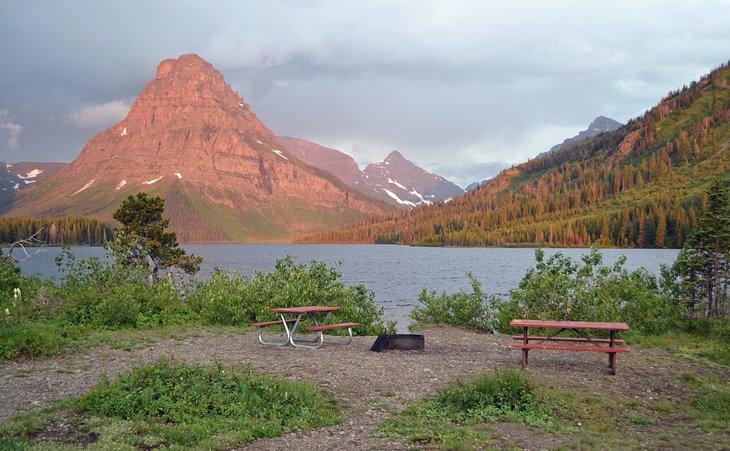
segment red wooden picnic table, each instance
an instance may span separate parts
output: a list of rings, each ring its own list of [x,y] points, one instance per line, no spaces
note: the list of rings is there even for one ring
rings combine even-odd
[[[519,336],[514,336],[513,339],[521,339],[523,343],[510,345],[513,347],[522,349],[522,368],[526,368],[528,361],[528,352],[532,349],[601,352],[608,353],[608,365],[611,375],[616,373],[616,352],[630,352],[629,348],[616,346],[625,342],[616,338],[616,332],[629,330],[629,326],[622,322],[598,322],[576,321],[535,320],[527,319],[513,319],[509,325],[516,327],[523,327],[523,334]],[[529,328],[550,329],[557,329],[557,332],[547,336],[529,336]],[[586,334],[585,330],[609,331],[609,339],[593,338]],[[571,342],[580,343],[583,345],[559,345],[543,344],[547,342]],[[579,337],[562,337],[558,335],[566,331],[572,331]]]

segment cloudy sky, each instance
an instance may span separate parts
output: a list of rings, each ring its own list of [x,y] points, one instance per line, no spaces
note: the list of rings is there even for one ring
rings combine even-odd
[[[657,103],[668,91],[678,89],[730,59],[730,0],[666,1],[572,1],[302,0],[196,1],[0,0],[0,161],[72,161],[89,138],[122,119],[145,84],[153,79],[159,61],[194,52],[213,64],[276,134],[304,138],[349,153],[363,167],[396,149],[417,164],[460,185],[493,176],[499,169],[528,159],[586,128],[593,118],[602,114],[624,123]]]

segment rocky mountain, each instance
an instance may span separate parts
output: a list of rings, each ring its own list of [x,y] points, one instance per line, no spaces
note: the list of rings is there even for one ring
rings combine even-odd
[[[599,116],[590,123],[587,129],[579,132],[576,136],[566,139],[561,143],[554,146],[545,153],[553,153],[559,150],[569,144],[587,139],[588,138],[595,136],[601,133],[614,131],[619,129],[624,124],[604,116]]]
[[[77,158],[54,175],[17,195],[16,199],[0,211],[6,215],[52,216],[66,214],[85,215],[108,219],[124,198],[139,191],[162,196],[166,201],[166,213],[181,242],[273,241],[288,240],[297,235],[320,231],[390,209],[386,204],[376,202],[352,189],[330,174],[302,163],[291,154],[213,67],[197,55],[190,54],[161,62],[157,68],[156,77],[146,85],[123,120],[89,140]]]
[[[511,246],[520,245],[574,247],[584,247],[596,244],[607,247],[681,248],[697,223],[706,205],[706,191],[715,179],[730,180],[730,62],[677,91],[671,92],[642,116],[617,129],[569,144],[558,150],[507,169],[477,188],[447,203],[399,212],[306,238],[303,242],[384,243],[436,246]]]
[[[422,205],[428,205],[438,200],[447,200],[464,193],[463,189],[442,177],[424,170],[414,164],[397,151],[392,151],[383,162],[373,163],[367,166],[362,172],[364,180],[357,188],[365,192],[370,192],[382,198],[388,198],[400,205],[411,207]]]
[[[363,193],[402,208],[430,204],[436,201],[449,199],[465,192],[461,188],[442,177],[427,171],[414,164],[397,151],[391,152],[384,161],[370,164],[361,172],[354,159],[340,151],[322,146],[303,139],[284,137],[279,138],[288,151],[307,164],[323,169],[335,175],[349,186]]]

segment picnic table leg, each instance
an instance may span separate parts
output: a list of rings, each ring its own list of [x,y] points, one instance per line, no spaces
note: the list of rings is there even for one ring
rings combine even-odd
[[[522,370],[523,368],[524,370],[528,363],[528,351],[530,351],[526,348],[522,348]],[[528,332],[528,327],[524,327],[523,330],[523,341],[524,345],[529,343]]]
[[[609,364],[608,365],[610,374],[615,375],[616,373],[616,352],[609,352],[608,355]],[[611,330],[610,335],[609,348],[613,348],[614,346],[615,335],[615,331]]]

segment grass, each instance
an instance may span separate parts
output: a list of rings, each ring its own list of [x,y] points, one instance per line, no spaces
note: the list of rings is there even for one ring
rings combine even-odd
[[[459,382],[433,396],[422,399],[382,423],[378,432],[382,437],[404,440],[413,446],[437,449],[470,449],[492,447],[521,447],[551,448],[557,446],[592,449],[684,448],[703,449],[725,449],[729,444],[726,431],[730,430],[730,382],[721,376],[690,373],[669,374],[660,383],[680,387],[679,393],[674,389],[663,397],[662,391],[646,396],[613,394],[599,390],[589,394],[564,381],[538,383],[528,380],[520,370],[505,370],[481,377],[471,382]],[[517,423],[521,426],[504,428],[500,423]]]
[[[521,371],[509,369],[483,376],[471,382],[458,382],[433,396],[425,398],[409,407],[399,415],[392,417],[381,425],[380,435],[390,438],[403,437],[410,443],[430,448],[465,449],[493,446],[494,442],[489,432],[483,425],[485,421],[512,421],[545,428],[551,426],[551,416],[534,389],[534,385],[527,380]]]
[[[91,447],[96,449],[168,447],[175,448],[226,449],[242,445],[258,438],[278,436],[289,432],[302,431],[336,424],[341,421],[340,411],[331,395],[322,392],[311,384],[277,379],[253,371],[248,368],[187,366],[162,360],[155,364],[141,367],[121,376],[113,383],[103,382],[84,396],[62,402],[44,412],[25,415],[0,426],[0,449],[22,449],[30,446],[30,440],[42,433],[47,437],[62,424],[68,424],[62,436],[50,443],[36,441],[32,446],[54,448],[60,442],[74,445],[93,442]]]
[[[704,364],[730,366],[730,319],[709,320],[705,319],[697,319],[684,324],[681,328],[663,334],[643,336],[639,335],[631,335],[631,340],[643,346],[655,347],[669,350],[683,357],[699,361]]]

